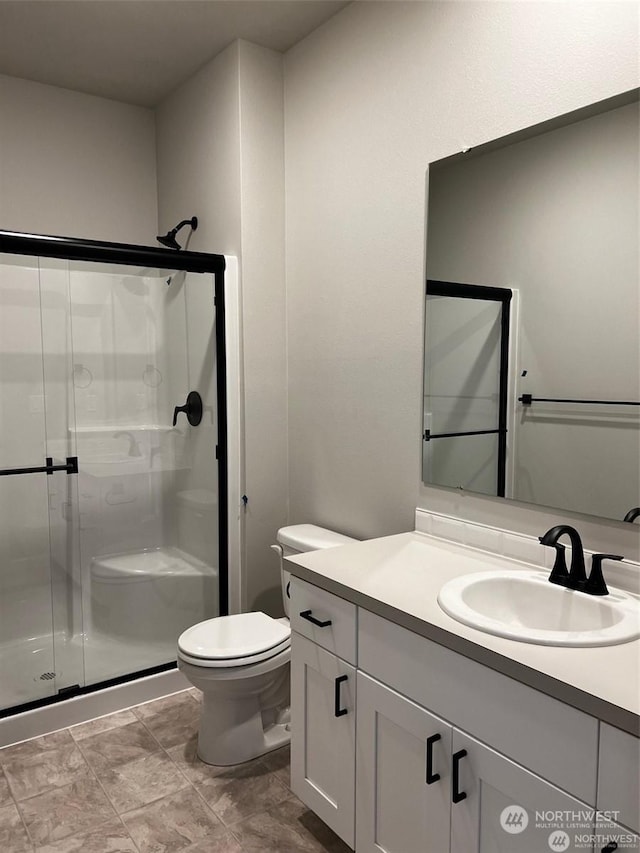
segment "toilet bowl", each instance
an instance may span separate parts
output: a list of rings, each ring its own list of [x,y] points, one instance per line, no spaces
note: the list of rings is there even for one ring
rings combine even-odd
[[[275,548],[280,555],[281,582],[286,616],[277,620],[261,612],[254,612],[218,617],[200,622],[183,632],[178,639],[177,659],[179,668],[190,682],[204,694],[198,739],[198,756],[206,763],[226,766],[245,762],[289,743],[289,681],[290,639],[288,586],[290,574],[284,569],[283,556],[346,544],[355,540],[314,525],[295,525],[279,529]]]

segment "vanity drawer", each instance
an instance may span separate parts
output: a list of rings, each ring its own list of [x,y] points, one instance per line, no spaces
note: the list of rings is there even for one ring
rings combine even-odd
[[[598,810],[614,812],[612,817],[618,822],[636,831],[640,831],[640,739],[605,723],[601,723],[598,778],[598,797],[597,802]]]
[[[598,749],[598,723],[597,719],[449,649],[360,608],[358,639],[359,668],[518,763],[590,805],[595,805]]]
[[[356,649],[357,631],[356,606],[326,591],[312,585],[296,577],[292,577],[290,588],[290,623],[293,630],[302,635],[346,661],[355,665],[357,661]]]

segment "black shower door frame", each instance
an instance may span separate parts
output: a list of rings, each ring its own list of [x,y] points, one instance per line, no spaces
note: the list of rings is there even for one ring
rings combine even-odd
[[[227,615],[229,611],[228,544],[228,463],[225,298],[225,259],[223,255],[84,239],[0,230],[0,253],[78,261],[117,264],[148,268],[212,274],[214,278],[215,336],[216,354],[216,397],[218,410],[217,427],[217,445],[211,450],[216,454],[218,477],[218,517],[219,615]],[[73,695],[83,694],[136,679],[142,676],[175,668],[176,662],[167,664],[74,690]],[[22,711],[48,704],[69,697],[64,694],[28,703],[8,712]]]

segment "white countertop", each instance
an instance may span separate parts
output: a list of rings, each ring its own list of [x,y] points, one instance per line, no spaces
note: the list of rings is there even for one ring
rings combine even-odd
[[[620,728],[637,735],[640,725],[640,640],[603,647],[570,647],[546,646],[507,639],[483,632],[459,623],[442,610],[437,601],[438,590],[450,579],[466,574],[497,569],[536,570],[540,568],[420,533],[410,532],[287,557],[288,567],[293,574],[407,628]]]

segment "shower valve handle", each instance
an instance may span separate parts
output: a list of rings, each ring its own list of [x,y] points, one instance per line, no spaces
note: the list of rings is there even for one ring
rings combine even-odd
[[[190,391],[187,397],[186,402],[183,406],[175,407],[173,417],[173,426],[176,426],[179,412],[184,412],[190,425],[193,426],[198,426],[202,420],[203,410],[203,404],[200,394],[196,391]]]

